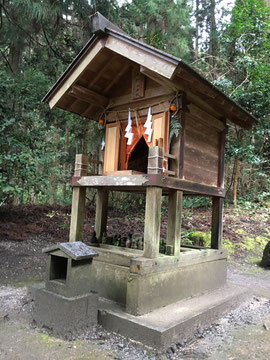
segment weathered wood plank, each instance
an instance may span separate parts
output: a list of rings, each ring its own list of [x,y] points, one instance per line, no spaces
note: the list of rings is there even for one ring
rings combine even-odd
[[[106,232],[107,221],[108,205],[108,189],[104,188],[100,188],[98,189],[97,190],[96,204],[95,225],[95,229],[96,235],[98,242],[101,242],[102,236],[104,232]]]
[[[72,203],[71,218],[70,227],[69,240],[70,242],[77,241],[83,241],[83,226],[85,214],[86,188],[75,187],[73,188]],[[75,163],[74,176],[83,176],[87,174],[88,168],[88,156],[83,154],[76,154]]]
[[[203,195],[212,196],[216,196],[225,197],[225,193],[224,189],[221,189],[217,187],[203,184],[199,184],[191,181],[180,179],[179,179],[172,177],[164,177],[161,182],[163,187],[173,189],[195,193]],[[149,187],[151,183],[151,179],[150,178],[149,181],[148,185]]]
[[[186,111],[182,110],[181,109],[179,113],[180,119],[181,128],[180,131],[180,142],[179,165],[179,169],[178,174],[179,172],[179,178],[183,178],[184,176],[185,161],[185,157],[186,131]]]
[[[163,164],[164,160],[163,153],[163,148],[158,146],[153,146],[149,148],[148,162],[147,169],[147,173],[150,174],[162,174],[163,172]]]
[[[220,140],[219,159],[219,163],[218,182],[218,186],[223,188],[224,186],[224,177],[225,159],[225,145],[227,130],[227,128],[226,128],[221,132],[220,136]]]
[[[141,172],[134,170],[119,170],[117,171],[109,171],[108,170],[107,175],[114,176],[121,176],[141,174],[145,174],[142,172]]]
[[[86,69],[90,62],[101,52],[104,47],[104,40],[100,40],[94,44],[87,52],[72,72],[66,79],[51,98],[50,97],[49,104],[50,108],[52,109],[58,102],[62,97],[70,88],[83,73]]]
[[[229,99],[226,99],[224,95],[217,93],[215,89],[211,89],[210,84],[204,83],[197,79],[194,79],[193,75],[187,73],[180,68],[179,67],[179,72],[175,77],[175,82],[179,84],[182,88],[191,92],[206,102],[216,110],[219,112],[222,117],[228,117],[229,119],[245,129],[250,129],[252,125],[246,113],[238,107],[232,103]]]
[[[139,190],[149,186],[156,186],[160,187],[164,189],[172,189],[184,191],[202,195],[224,197],[225,195],[225,190],[217,187],[200,184],[190,181],[182,179],[171,177],[167,177],[163,175],[155,174],[148,174],[146,175],[138,175],[116,176],[93,176],[73,177],[72,182],[72,186],[92,187],[96,188],[105,186],[111,188],[111,190],[118,189],[123,191],[128,188],[137,189]]]
[[[83,87],[78,85],[73,85],[70,91],[69,90],[69,95],[70,95],[76,98],[91,104],[92,103],[93,103],[98,106],[104,107],[105,109],[109,102],[109,98],[92,90]]]
[[[108,109],[113,109],[119,107],[118,110],[124,109],[127,105],[132,104],[137,107],[144,104],[144,103],[141,98],[133,98],[131,93],[126,95],[124,95],[116,97],[111,98],[110,103],[109,101]],[[155,87],[145,89],[145,93],[144,96],[146,100],[145,101],[146,106],[148,104],[147,103],[150,99],[154,99],[158,98],[158,100],[160,100],[172,97],[175,94],[169,89],[163,88],[159,86]]]
[[[148,107],[151,106],[151,111],[152,115],[157,114],[168,111],[170,104],[169,100],[168,102],[167,99],[167,95],[165,98],[163,95],[162,99],[158,98],[151,99],[149,100],[145,100],[139,104],[137,103],[130,103],[129,105],[131,109],[132,109],[136,108],[138,117],[146,117],[148,112]],[[107,113],[107,122],[112,122],[122,120],[127,120],[128,116],[128,110],[122,110],[114,109]],[[132,119],[136,118],[135,117],[135,115],[133,111],[132,113]],[[161,102],[159,103],[157,105],[157,102]]]
[[[210,114],[193,104],[189,104],[191,105],[188,105],[188,109],[192,117],[193,116],[194,117],[204,124],[205,124],[208,126],[217,128],[219,131],[223,131],[225,128],[225,127],[224,123],[220,120],[214,117]]]
[[[118,169],[119,152],[120,136],[120,124],[121,123],[117,122],[116,123],[108,124],[106,126],[105,150],[104,161],[104,165],[103,169],[105,174],[109,171],[117,171]]]
[[[146,189],[146,204],[145,215],[144,238],[144,251],[143,256],[147,258],[157,258],[159,255],[160,230],[161,214],[162,190],[163,189],[156,187],[151,187]]]
[[[215,128],[213,128],[198,121],[193,117],[189,114],[187,112],[186,117],[186,130],[190,133],[192,138],[196,138],[196,141],[204,142],[207,143],[207,141],[213,145],[217,147],[218,147],[219,141],[219,137],[220,131],[219,131]]]
[[[85,208],[86,192],[86,188],[82,188],[77,187],[73,188],[72,203],[71,218],[70,227],[69,240],[70,242],[77,241],[82,241],[83,239],[83,226],[85,215]]]
[[[183,192],[175,190],[170,190],[168,197],[168,216],[167,233],[167,237],[166,244],[173,246],[173,255],[175,256],[179,255],[180,251],[181,235],[181,226],[182,208],[182,204]]]
[[[212,200],[212,217],[211,238],[211,248],[214,249],[221,249],[222,247],[223,224],[223,199],[219,197],[213,197]]]
[[[210,171],[206,168],[202,166],[191,165],[186,162],[185,167],[184,176],[186,180],[192,181],[196,183],[203,184],[210,186],[217,186],[218,178],[218,172],[216,171]]]
[[[108,94],[108,92],[112,89],[114,85],[116,85],[119,80],[127,73],[130,68],[130,65],[126,64],[123,64],[122,70],[118,72],[111,82],[104,88],[103,92],[104,94]]]
[[[164,74],[159,74],[153,69],[146,68],[145,66],[141,66],[140,68],[140,72],[151,79],[163,86],[167,87],[167,88],[172,90],[175,92],[179,90],[179,84],[177,84],[173,81],[167,79],[166,77],[162,76]]]
[[[180,177],[179,174],[179,168],[180,150],[180,143],[181,139],[180,132],[177,137],[174,135],[171,141],[170,148],[170,154],[171,152],[174,157],[175,155],[175,160],[173,159],[169,159],[169,170],[171,170],[175,172],[175,176],[178,178]]]
[[[133,68],[132,73],[132,98],[135,99],[141,98],[144,97],[145,89],[145,77],[144,75],[140,73],[139,68]]]
[[[137,186],[135,187],[145,186],[149,181],[147,175],[130,175],[122,176],[124,175],[116,176],[109,175],[105,176],[91,176],[77,177],[79,178],[74,177],[73,180],[73,186],[99,187],[105,186],[110,187],[124,187]]]
[[[210,152],[204,153],[202,149],[198,149],[193,147],[188,144],[187,144],[186,148],[185,157],[185,161],[189,164],[191,165],[204,167],[206,171],[207,170],[217,172],[219,163],[218,154],[208,153]]]
[[[167,61],[152,53],[152,54],[142,49],[139,51],[134,51],[135,47],[131,44],[129,44],[122,40],[112,36],[108,36],[105,47],[116,52],[121,55],[151,70],[159,73],[166,78],[170,79],[173,75],[176,68],[176,65]]]
[[[176,155],[171,154],[167,153],[164,153],[164,157],[167,157],[169,159],[176,160],[177,159]]]

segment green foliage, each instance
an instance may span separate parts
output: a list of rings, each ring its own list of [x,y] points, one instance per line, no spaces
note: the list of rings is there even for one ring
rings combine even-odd
[[[193,245],[199,246],[207,248],[211,247],[211,233],[206,233],[199,231],[194,231],[189,233],[187,239],[188,237],[189,243],[191,243]]]
[[[151,0],[147,1],[143,0],[133,0],[132,2],[126,3],[122,10],[122,15],[125,19],[123,21],[123,28],[130,34],[136,38],[143,39],[149,44],[160,49],[186,60],[190,58],[191,32],[192,34],[191,19],[191,8],[188,1],[184,0]]]
[[[96,159],[104,131],[96,123],[59,110],[50,111],[40,101],[47,91],[90,37],[90,16],[97,10],[133,36],[189,62],[195,59],[199,70],[225,92],[260,119],[260,123],[250,132],[243,134],[230,130],[226,147],[227,153],[226,158],[229,170],[234,157],[238,156],[241,162],[241,193],[243,206],[256,208],[260,202],[267,203],[270,197],[269,169],[270,147],[270,66],[269,9],[262,0],[236,0],[230,21],[226,23],[217,13],[220,1],[200,1],[198,9],[192,12],[191,0],[136,0],[125,2],[122,7],[117,0],[80,0],[54,1],[10,0],[1,3],[0,74],[0,203],[57,202],[69,203],[71,198],[70,178],[76,153],[84,152]],[[114,199],[114,204],[119,203],[124,208],[144,208],[144,197],[119,196]],[[210,200],[205,197],[189,197],[184,199],[184,207],[208,206]],[[181,129],[178,122],[171,121],[171,136],[178,134]],[[201,47],[195,50],[196,36]],[[200,33],[193,28],[194,18]],[[228,10],[220,9],[224,14]]]
[[[187,197],[189,196],[183,198],[183,208],[196,208],[207,207],[211,205],[210,200],[208,197],[198,196],[193,196]]]

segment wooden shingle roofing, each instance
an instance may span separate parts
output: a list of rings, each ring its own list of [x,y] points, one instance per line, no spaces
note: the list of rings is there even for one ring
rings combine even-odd
[[[221,118],[225,118],[243,128],[250,129],[257,120],[248,112],[213,85],[188,65],[178,58],[135,39],[129,36],[98,13],[92,17],[92,29],[94,34],[62,75],[41,101],[49,103],[50,107],[58,107],[98,121],[99,116],[111,103],[113,96],[113,88],[133,63],[139,65],[142,73],[162,85],[174,91],[183,91],[190,96],[195,96],[219,113]],[[79,102],[79,106],[73,108],[71,103],[74,96]],[[107,84],[102,77],[103,69],[107,68]]]

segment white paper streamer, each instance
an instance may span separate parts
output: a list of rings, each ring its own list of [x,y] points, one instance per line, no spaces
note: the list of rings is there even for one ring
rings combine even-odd
[[[129,135],[128,138],[127,145],[132,145],[132,143],[134,135],[131,131],[128,135]]]
[[[126,128],[125,131],[126,132],[125,137],[128,139],[127,144],[128,145],[132,145],[132,143],[134,135],[132,132],[132,126],[131,113],[129,109],[128,118],[128,123]]]
[[[144,125],[145,129],[146,127],[145,134],[148,135],[148,142],[151,142],[152,134],[153,133],[152,126],[152,120],[151,107],[149,107],[148,112],[147,119]]]
[[[106,140],[102,139],[101,146],[101,150],[104,150],[105,146],[105,141]]]

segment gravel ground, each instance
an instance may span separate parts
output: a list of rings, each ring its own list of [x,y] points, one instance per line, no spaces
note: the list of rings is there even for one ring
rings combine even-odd
[[[251,264],[247,266],[246,262],[241,263],[242,269],[229,264],[228,279],[232,282],[249,287],[253,295],[249,300],[231,313],[224,317],[207,329],[201,329],[187,344],[180,341],[164,352],[157,352],[115,334],[110,333],[98,326],[83,334],[68,340],[58,339],[51,336],[44,330],[37,329],[31,322],[31,310],[32,304],[27,294],[27,285],[42,280],[45,274],[46,256],[42,254],[41,249],[56,242],[68,239],[69,209],[44,207],[29,207],[0,209],[0,216],[3,220],[0,225],[0,359],[15,360],[58,360],[62,359],[91,360],[104,359],[133,360],[137,359],[152,360],[178,359],[243,360],[249,359],[268,360],[270,356],[270,270],[264,270]],[[262,235],[269,226],[270,217],[262,217],[265,212],[258,212],[251,222],[249,214],[243,214],[240,220],[236,217],[228,210],[225,214],[226,230],[225,237],[233,241],[244,236],[234,231],[241,225],[244,231],[251,236]],[[209,214],[200,212],[196,218],[195,214],[186,214],[183,225],[185,229],[193,229],[195,223],[200,225],[200,230],[206,231],[209,227]],[[129,221],[121,217],[117,218],[115,216],[109,220],[110,232],[115,233],[121,230],[130,232]],[[89,210],[85,227],[85,237],[90,236],[92,231],[93,213]],[[242,253],[236,257],[239,265],[241,258],[246,259],[248,253],[241,248]],[[141,219],[136,219],[136,228],[131,230],[138,233],[142,223]],[[167,227],[165,221],[162,231]]]
[[[135,360],[139,359],[148,360],[183,359],[254,359],[265,360],[269,358],[270,348],[270,299],[254,296],[235,310],[224,317],[207,329],[201,329],[187,344],[180,341],[164,352],[158,352],[126,339],[116,334],[108,332],[97,326],[85,333],[68,340],[57,339],[47,334],[45,330],[40,330],[31,325],[31,302],[27,294],[27,287],[17,288],[10,286],[1,286],[0,291],[0,359],[40,359],[102,359]]]

